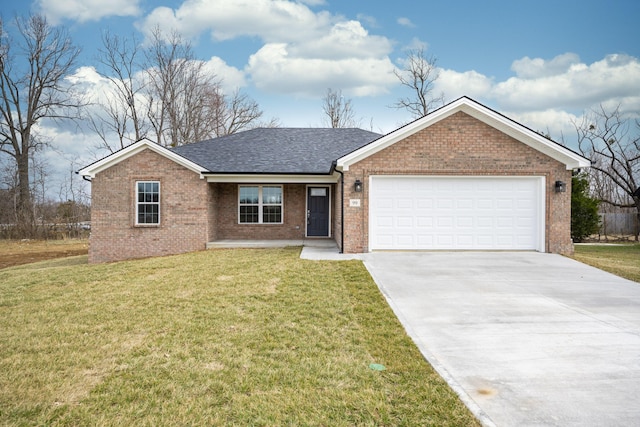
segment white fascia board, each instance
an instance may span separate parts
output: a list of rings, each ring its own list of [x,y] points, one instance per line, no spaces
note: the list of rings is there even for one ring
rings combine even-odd
[[[321,184],[332,184],[337,182],[339,175],[335,173],[331,175],[298,175],[276,174],[205,174],[206,182],[219,183],[261,183],[276,184],[298,183]]]
[[[463,97],[413,122],[408,124],[349,154],[339,159],[336,164],[337,169],[348,171],[350,166],[386,148],[403,139],[428,127],[460,111],[464,112],[494,128],[566,165],[567,170],[590,167],[589,160],[553,142],[531,130],[468,98]]]
[[[133,156],[147,149],[149,149],[167,158],[196,173],[200,174],[202,179],[203,173],[207,170],[199,165],[155,143],[145,140],[141,140],[122,149],[78,171],[78,174],[86,177],[95,178],[96,174],[101,172],[124,160]]]

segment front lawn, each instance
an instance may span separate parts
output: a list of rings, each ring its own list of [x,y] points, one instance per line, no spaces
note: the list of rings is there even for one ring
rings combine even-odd
[[[43,262],[0,270],[0,425],[345,425],[421,425],[454,426],[479,425],[473,416],[424,359],[404,331],[360,262],[319,262],[299,260],[299,248],[203,251],[184,255],[88,266],[85,256]],[[386,371],[370,369],[372,363],[385,365]]]
[[[634,281],[640,282],[640,244],[621,244],[617,245],[607,244],[585,245],[575,245],[575,251],[574,258],[579,261]]]

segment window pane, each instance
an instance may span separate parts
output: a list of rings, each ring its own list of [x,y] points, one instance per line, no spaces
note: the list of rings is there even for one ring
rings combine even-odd
[[[258,204],[259,200],[258,191],[258,187],[241,186],[239,189],[239,204]]]
[[[137,224],[159,224],[159,182],[137,182],[137,208],[138,212],[137,219]]]
[[[263,223],[282,223],[281,206],[263,206]]]
[[[157,224],[159,221],[159,206],[156,204],[140,204],[138,208],[138,223],[143,224]]]
[[[282,204],[282,188],[278,186],[279,187],[269,186],[263,186],[263,204]]]
[[[258,223],[259,216],[258,215],[258,206],[240,206],[240,223]]]

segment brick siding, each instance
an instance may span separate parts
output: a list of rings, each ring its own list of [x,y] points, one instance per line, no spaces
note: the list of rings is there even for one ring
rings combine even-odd
[[[544,176],[546,184],[545,247],[547,252],[569,254],[574,250],[570,235],[570,195],[571,171],[566,170],[565,165],[462,112],[458,112],[351,166],[345,173],[344,253],[368,252],[368,195],[369,189],[367,184],[371,175],[436,175],[477,176]],[[567,192],[555,194],[554,185],[556,180],[567,182]],[[354,193],[353,188],[356,178],[366,184],[362,193]],[[350,207],[348,201],[352,198],[361,198],[361,207]]]
[[[103,262],[134,258],[157,256],[205,249],[207,239],[215,235],[210,233],[208,223],[215,215],[203,201],[211,200],[215,195],[206,181],[197,174],[150,150],[145,150],[97,174],[92,181],[92,226],[89,253],[89,262]],[[160,181],[160,226],[135,226],[135,201],[136,181]]]

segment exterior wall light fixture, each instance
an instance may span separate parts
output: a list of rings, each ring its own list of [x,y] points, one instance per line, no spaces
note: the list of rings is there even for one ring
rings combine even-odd
[[[561,193],[566,192],[566,183],[562,181],[556,181],[555,184],[555,192],[557,193]]]
[[[357,192],[362,192],[363,186],[362,182],[358,179],[356,179],[354,185],[354,191]]]

